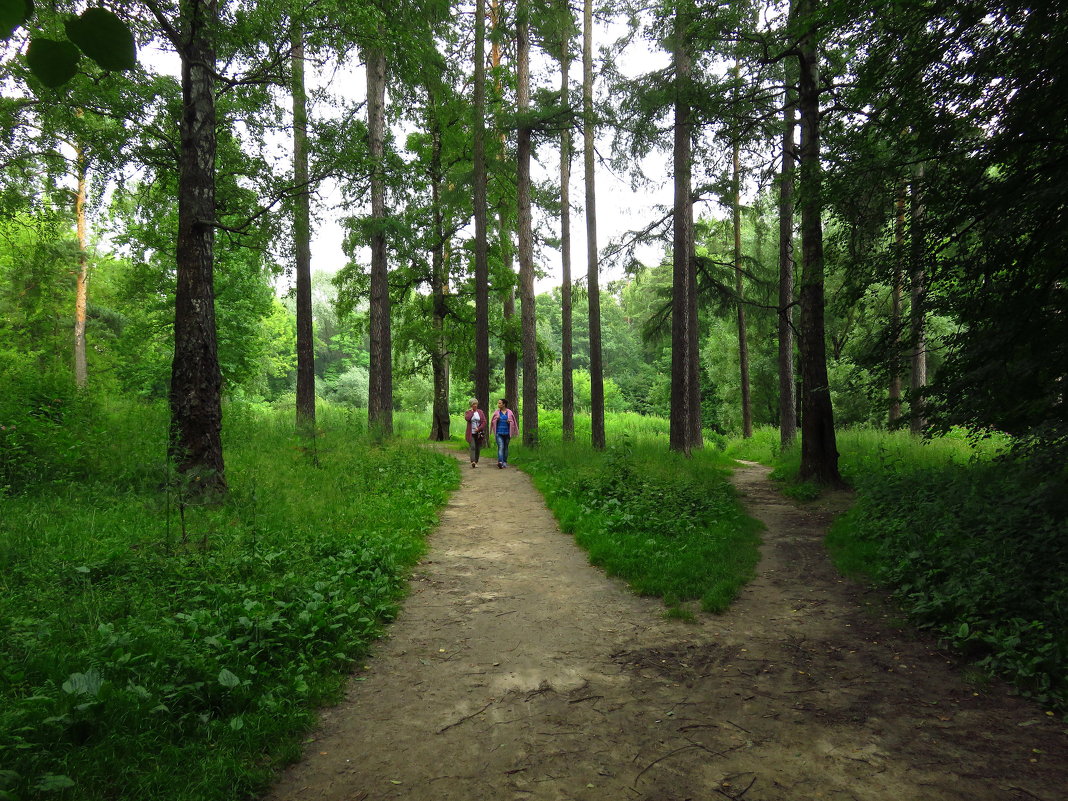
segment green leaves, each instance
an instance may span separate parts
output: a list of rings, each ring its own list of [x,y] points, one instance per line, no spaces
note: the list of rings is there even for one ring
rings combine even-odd
[[[90,8],[79,17],[66,21],[65,26],[68,38],[103,69],[117,71],[132,69],[136,66],[136,45],[129,27],[113,13],[103,8]]]
[[[67,83],[75,74],[80,56],[79,49],[69,42],[43,38],[31,40],[26,56],[27,63],[31,71],[46,87],[55,88]]]
[[[241,681],[238,676],[226,668],[222,669],[218,675],[218,682],[224,687],[231,689],[240,685]]]
[[[59,40],[37,35],[32,35],[26,58],[30,71],[45,87],[54,88],[62,86],[74,76],[83,52],[103,70],[118,71],[133,69],[136,65],[136,44],[129,26],[112,12],[95,6],[87,10],[80,16],[66,20],[64,26],[69,40]],[[32,0],[0,0],[0,35],[4,39],[10,38],[18,27],[25,25],[33,16]]]
[[[10,37],[18,27],[22,26],[32,16],[33,10],[32,0],[0,0],[0,38],[6,39]]]

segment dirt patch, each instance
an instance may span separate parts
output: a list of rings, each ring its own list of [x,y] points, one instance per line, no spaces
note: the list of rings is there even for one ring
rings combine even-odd
[[[463,463],[464,482],[443,513],[428,556],[417,569],[403,613],[338,706],[325,711],[303,761],[285,772],[267,801],[393,799],[464,801],[488,799],[683,801],[689,799],[912,801],[1064,800],[1068,795],[1068,735],[1063,724],[1000,686],[969,686],[957,661],[924,638],[901,630],[879,597],[839,578],[826,559],[821,538],[834,509],[797,507],[777,494],[760,466],[746,465],[734,478],[751,513],[767,525],[759,574],[724,616],[701,615],[695,625],[665,619],[660,602],[638,597],[587,563],[586,555],[560,530],[526,475],[485,462],[476,470]]]

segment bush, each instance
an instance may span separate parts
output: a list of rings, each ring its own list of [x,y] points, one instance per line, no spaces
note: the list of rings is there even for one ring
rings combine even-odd
[[[79,392],[70,375],[40,370],[33,355],[0,349],[0,438],[0,496],[21,492],[36,483],[84,476],[94,447],[94,404],[87,392]]]
[[[332,402],[357,408],[366,408],[368,401],[369,377],[367,368],[358,366],[350,368],[324,387],[323,396]]]

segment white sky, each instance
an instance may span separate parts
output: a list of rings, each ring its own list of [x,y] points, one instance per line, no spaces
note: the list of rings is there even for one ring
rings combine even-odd
[[[601,252],[628,231],[641,228],[660,215],[654,207],[671,203],[670,153],[652,153],[641,163],[644,173],[656,180],[651,186],[637,191],[632,190],[626,176],[616,175],[605,165],[598,163],[596,173],[598,247]],[[342,248],[344,232],[341,222],[346,213],[338,209],[342,197],[338,187],[328,182],[320,186],[312,208],[313,219],[312,272],[336,273],[348,262]],[[571,258],[573,279],[583,283],[587,272],[582,143],[580,134],[574,138],[571,180]],[[359,102],[365,94],[365,82],[362,65],[318,68],[309,62],[305,73],[310,92],[323,86]],[[617,66],[624,75],[633,76],[661,68],[668,62],[668,53],[651,50],[639,40],[617,59]],[[542,248],[536,267],[546,275],[535,282],[536,293],[546,292],[561,283],[561,259],[559,250]],[[534,181],[559,180],[559,151],[550,142],[542,143],[532,169]],[[138,57],[158,71],[177,76],[179,72],[177,58],[171,51],[143,46]],[[532,76],[548,74],[552,89],[559,87],[559,66],[535,48],[532,52]],[[623,33],[623,25],[596,26],[594,48],[608,45]],[[648,264],[659,262],[663,248],[647,244],[636,251],[638,258]],[[535,224],[555,239],[559,237],[559,218],[548,219],[536,213]],[[601,284],[623,276],[622,258],[617,265],[601,264]],[[603,131],[596,142],[599,153],[610,154],[610,139]],[[581,58],[571,64],[572,83],[581,82]],[[288,158],[291,146],[287,139],[277,142],[278,157]],[[280,278],[277,290],[283,294],[291,288],[293,276]],[[580,100],[578,93],[573,91],[573,100]]]
[[[632,190],[626,177],[613,174],[607,166],[598,164],[596,171],[598,246],[601,251],[629,230],[643,227],[656,216],[655,205],[671,203],[672,191],[669,181],[670,154],[651,154],[642,165],[647,175],[660,177],[659,184],[637,192]],[[342,249],[344,233],[339,214],[328,209],[341,200],[335,186],[321,186],[319,209],[312,212],[319,219],[314,225],[312,253],[312,271],[333,273],[342,268],[347,261]],[[571,213],[572,277],[584,283],[587,271],[586,254],[586,223],[584,213],[583,157],[581,135],[574,139],[571,178]],[[330,82],[335,92],[340,84],[351,99],[360,100],[364,96],[365,84],[362,67],[344,71],[331,70],[326,74],[316,74],[310,64],[306,77],[310,87]],[[663,67],[668,59],[667,53],[653,53],[639,44],[616,64],[623,73],[632,76]],[[561,255],[558,250],[546,248],[538,256],[537,268],[546,274],[535,283],[536,293],[546,292],[561,283]],[[543,143],[532,167],[534,181],[559,180],[559,151],[549,143]],[[602,27],[595,34],[594,49],[615,39],[621,31],[621,27]],[[534,222],[555,238],[559,237],[559,218],[536,217]],[[646,263],[657,263],[662,255],[659,247],[643,246],[636,253]],[[623,276],[622,267],[605,264],[601,271],[601,283]],[[596,145],[600,153],[607,156],[610,151],[610,141],[603,134]],[[553,88],[559,86],[559,69],[554,61],[549,69]],[[580,81],[582,64],[580,60],[572,64],[572,82]],[[536,63],[531,74],[545,73]],[[535,50],[534,59],[549,59]]]

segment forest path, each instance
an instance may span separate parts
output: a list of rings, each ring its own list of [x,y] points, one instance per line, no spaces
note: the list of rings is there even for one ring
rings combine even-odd
[[[896,631],[876,597],[837,577],[821,546],[830,512],[800,508],[782,498],[768,482],[766,469],[750,463],[733,477],[750,512],[768,526],[757,577],[723,616],[699,615],[696,625],[666,620],[659,600],[640,598],[587,563],[586,554],[562,533],[528,477],[515,469],[498,470],[492,459],[471,470],[463,454],[453,454],[463,463],[463,483],[443,512],[425,560],[417,567],[403,611],[339,706],[325,710],[304,759],[284,773],[266,801],[409,799],[413,801],[510,801],[514,799],[593,801],[673,801],[736,798],[752,801],[852,800],[859,801],[1064,800],[1068,795],[1068,744],[1064,726],[998,685],[985,692],[966,685],[956,662],[932,646]]]

